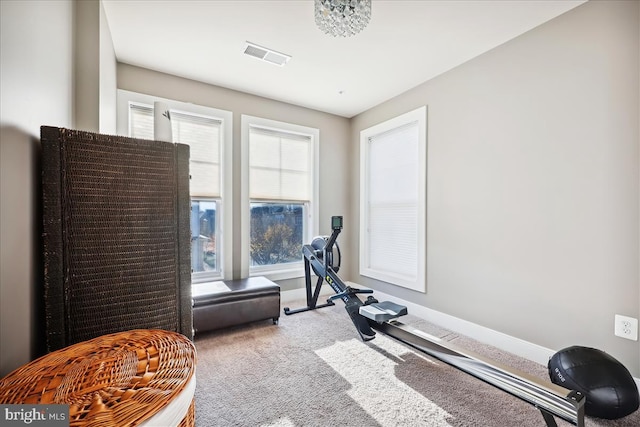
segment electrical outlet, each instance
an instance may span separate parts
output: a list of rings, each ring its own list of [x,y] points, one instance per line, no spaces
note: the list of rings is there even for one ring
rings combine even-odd
[[[615,335],[624,338],[636,341],[638,340],[638,319],[620,315],[615,314],[615,324],[614,331]]]

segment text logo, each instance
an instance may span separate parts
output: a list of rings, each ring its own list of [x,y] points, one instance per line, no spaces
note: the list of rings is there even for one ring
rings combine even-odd
[[[0,405],[0,421],[3,426],[26,426],[69,427],[69,405],[17,404],[12,405]]]

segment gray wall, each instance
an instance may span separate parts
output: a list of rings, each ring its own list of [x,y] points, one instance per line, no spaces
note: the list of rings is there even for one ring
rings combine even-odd
[[[1,1],[0,6],[0,76],[1,80],[0,139],[0,236],[0,377],[43,352],[41,306],[42,300],[41,242],[39,145],[40,125],[46,125],[115,133],[116,66],[111,39],[103,40],[109,33],[101,3],[95,0],[73,1]]]
[[[360,130],[426,104],[428,108],[428,143],[427,278],[425,295],[367,278],[350,271],[355,280],[381,291],[552,349],[578,344],[600,348],[620,359],[636,377],[640,374],[639,343],[613,336],[614,314],[640,317],[639,186],[639,50],[639,3],[608,1],[587,3],[503,45],[352,119],[351,141],[357,157]],[[358,169],[354,168],[350,179],[354,196],[358,194]],[[358,197],[353,197],[351,223],[358,223]],[[358,229],[349,229],[353,242],[358,240]],[[356,245],[350,257],[359,256]]]
[[[39,250],[39,221],[37,193],[39,177],[39,127],[44,124],[72,126],[73,71],[73,2],[13,2],[1,1],[0,6],[0,88],[1,98],[0,121],[0,236],[0,377],[31,359],[37,346],[35,329],[38,322],[35,308],[41,280],[38,254]]]
[[[75,10],[74,65],[74,128],[82,130],[112,134],[116,133],[116,99],[117,95],[116,72],[116,59],[111,34],[102,4],[96,0],[74,1]]]
[[[640,200],[639,99],[640,13],[637,2],[590,2],[451,71],[350,120],[122,64],[117,67],[118,86],[125,89],[234,111],[234,179],[239,181],[240,114],[246,114],[320,128],[321,145],[321,233],[329,233],[328,218],[335,214],[345,215],[348,224],[358,224],[358,147],[360,130],[422,105],[428,105],[428,276],[425,295],[358,276],[358,229],[349,226],[339,240],[346,256],[343,277],[552,349],[574,344],[591,345],[606,350],[624,362],[636,377],[640,374],[640,343],[613,337],[613,314],[640,317]],[[79,126],[74,115],[74,1],[0,2],[1,153],[0,248],[0,377],[30,359],[37,345],[34,292],[39,284],[37,189],[37,138],[41,124],[108,131],[114,121],[108,103],[115,105],[115,59],[101,35],[99,78],[94,67],[76,68],[76,72],[88,72],[100,88],[97,115],[92,112],[86,127]],[[234,259],[240,259],[238,220],[234,229]],[[298,287],[300,281],[287,281],[282,289]],[[238,210],[241,202],[236,192],[233,207]],[[87,29],[105,34],[103,20],[99,28]],[[236,261],[233,274],[238,277],[240,268]]]
[[[99,77],[99,132],[107,134],[116,134],[117,96],[117,63],[111,34],[104,9],[100,2],[99,15],[99,34],[100,32],[99,43],[100,49],[99,56],[100,60]]]
[[[79,129],[94,132],[99,132],[99,97],[101,88],[99,80],[100,60],[100,32],[93,29],[100,29],[100,12],[102,5],[95,1],[75,1],[75,18],[74,59],[74,125]]]
[[[233,180],[234,184],[233,205],[234,212],[240,212],[241,128],[241,118],[243,114],[305,126],[318,128],[320,133],[320,206],[319,225],[321,234],[330,234],[330,216],[335,215],[350,215],[351,201],[349,180],[352,163],[349,139],[349,120],[345,118],[207,84],[125,64],[118,64],[117,86],[122,89],[229,111],[233,112]],[[241,237],[240,218],[235,217],[233,229],[233,278],[240,278]],[[303,286],[304,279],[278,281],[283,291]],[[342,239],[340,243],[345,252],[349,253],[354,249],[350,241]]]

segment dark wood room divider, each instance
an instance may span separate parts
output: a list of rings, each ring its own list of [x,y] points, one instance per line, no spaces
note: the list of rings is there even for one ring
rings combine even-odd
[[[51,351],[105,334],[134,329],[163,329],[179,332],[192,339],[192,322],[190,242],[189,149],[187,145],[120,137],[52,127],[41,127],[42,144],[44,283],[47,349]]]

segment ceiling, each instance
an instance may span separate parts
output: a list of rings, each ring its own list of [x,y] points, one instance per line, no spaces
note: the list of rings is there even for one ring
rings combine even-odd
[[[103,0],[104,6],[118,61],[346,117],[351,117],[406,91],[503,43],[583,3],[586,0],[459,0],[393,1],[373,0],[371,22],[362,32],[349,38],[334,38],[321,32],[315,25],[313,0],[252,1],[186,0]],[[243,54],[247,41],[293,56],[287,65],[280,67]]]

